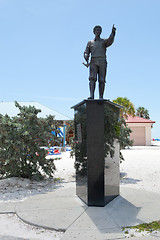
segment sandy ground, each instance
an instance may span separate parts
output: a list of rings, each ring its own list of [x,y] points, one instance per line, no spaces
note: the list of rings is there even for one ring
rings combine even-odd
[[[120,170],[122,178],[121,179],[121,183],[122,185],[127,187],[139,189],[143,189],[149,191],[155,192],[160,194],[160,143],[158,142],[153,142],[154,145],[147,147],[133,147],[129,149],[122,150],[122,153],[125,159],[120,165]]]
[[[54,179],[47,179],[39,182],[21,178],[12,178],[1,180],[0,181],[0,202],[3,201],[17,201],[26,199],[28,197],[47,192],[51,191],[57,187],[61,184],[61,185],[75,181],[75,176],[74,163],[75,159],[70,157],[70,152],[66,152],[59,155],[58,154],[58,158],[62,158],[59,160],[55,160],[56,170],[54,175],[55,181],[54,180]],[[48,156],[48,158],[53,158],[53,156]]]
[[[123,150],[122,152],[125,159],[120,165],[121,179],[121,184],[125,187],[129,187],[139,189],[144,189],[150,191],[155,192],[160,194],[160,142],[153,142],[153,146],[147,147],[132,147],[132,148]],[[73,184],[75,180],[74,158],[70,158],[70,152],[65,152],[67,153],[62,153],[60,160],[56,160],[55,163],[57,170],[55,173],[55,178],[59,179],[60,178],[64,180],[58,181],[50,180],[46,180],[39,182],[16,178],[12,178],[4,180],[0,180],[0,202],[14,202],[23,201],[30,196],[40,194],[51,191],[59,186],[64,186],[67,182],[67,185]],[[34,227],[24,223],[19,219],[13,214],[0,214],[0,235],[22,237],[20,238],[34,239],[57,240],[61,239],[63,234],[55,231],[46,230],[39,228]]]

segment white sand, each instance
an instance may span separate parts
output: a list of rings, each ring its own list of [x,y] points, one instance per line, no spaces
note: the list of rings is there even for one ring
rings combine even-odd
[[[121,179],[121,184],[124,186],[139,189],[143,189],[149,191],[155,192],[160,194],[160,145],[156,146],[144,147],[133,147],[128,150],[123,150],[122,153],[125,159],[120,165],[121,176],[125,176]]]
[[[123,187],[127,187],[146,190],[160,194],[160,143],[158,142],[152,142],[153,146],[147,147],[133,147],[129,149],[123,150],[122,152],[125,159],[120,165],[121,177],[121,184]],[[139,232],[134,229],[125,229],[124,232],[126,231],[129,233],[124,235],[127,237],[136,236],[134,237],[149,235],[150,233],[146,232],[147,231],[141,232]],[[157,231],[155,231],[151,234],[156,236],[159,238],[159,235],[157,236]]]
[[[160,194],[160,144],[155,141],[154,145],[158,144],[158,146],[144,147],[134,147],[122,151],[125,161],[120,164],[121,177],[121,184],[125,187],[129,187],[139,189],[144,189],[150,191],[156,192]],[[0,202],[13,202],[22,201],[28,197],[46,192],[51,191],[56,188],[57,184],[66,185],[64,184],[72,185],[75,180],[74,158],[70,158],[70,152],[66,152],[61,154],[62,160],[56,160],[55,163],[57,170],[55,173],[55,177],[64,179],[60,182],[56,182],[56,183],[52,180],[46,180],[39,182],[32,181],[24,179],[12,178],[4,180],[0,180]],[[38,228],[25,224],[14,215],[16,214],[0,214],[0,234],[7,236],[13,235],[19,237],[31,239],[42,239],[49,240],[53,239],[57,240],[61,238],[63,234],[55,231],[51,231]]]
[[[15,214],[0,214],[0,235],[7,236],[20,237],[26,239],[33,240],[31,239],[38,240],[54,240],[52,239],[60,240],[63,235],[64,234],[59,232],[47,230],[40,228],[35,227],[28,224],[26,224],[19,219]]]
[[[31,181],[27,179],[19,178],[17,178],[13,177],[15,178],[3,179],[5,180],[0,180],[0,202],[3,201],[17,201],[26,199],[27,197],[51,191],[56,188],[60,181],[56,181],[56,182],[52,179],[47,179],[42,181],[36,182],[38,181]],[[61,184],[69,183],[73,181],[75,181],[75,174],[74,163],[75,159],[74,158],[70,158],[70,152],[65,152],[67,153],[63,153],[57,156],[62,158],[59,160],[55,160],[56,169],[57,169],[55,172],[54,177],[58,179],[59,178],[63,179],[62,183]],[[54,156],[50,156],[47,158],[51,158]]]

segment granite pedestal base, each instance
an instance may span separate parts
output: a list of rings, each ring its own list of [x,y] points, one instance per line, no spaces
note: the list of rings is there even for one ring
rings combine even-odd
[[[117,117],[118,122],[119,110],[119,106],[113,103],[108,100],[84,100],[71,108],[74,108],[75,132],[76,144],[75,148],[76,158],[76,194],[89,206],[104,206],[112,200],[119,195],[119,146],[117,142],[115,142],[115,153],[114,158],[110,158],[109,156],[105,157],[105,134],[107,134],[107,127],[109,126],[107,122],[107,113],[108,109],[113,112]]]

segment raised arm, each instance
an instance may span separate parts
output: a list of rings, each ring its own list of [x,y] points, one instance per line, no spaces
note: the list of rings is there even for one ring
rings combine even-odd
[[[115,28],[113,23],[112,31],[108,39],[105,39],[105,46],[108,47],[112,45],[113,44],[116,31],[116,28]]]

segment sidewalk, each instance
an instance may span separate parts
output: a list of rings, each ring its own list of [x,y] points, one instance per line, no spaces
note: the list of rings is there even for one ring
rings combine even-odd
[[[0,235],[0,240],[33,240],[35,239],[31,239],[25,238],[26,239],[17,237],[8,236],[4,236]]]
[[[121,227],[131,226],[160,219],[160,195],[150,192],[133,189],[125,187],[121,187],[121,195],[104,207],[88,207],[76,196],[75,189],[75,182],[71,185],[66,185],[66,187],[48,193],[35,196],[29,198],[24,201],[17,204],[13,203],[0,203],[0,213],[11,212],[16,212],[17,216],[25,222],[30,224],[48,229],[51,229],[59,231],[65,231],[62,240],[79,240],[83,239],[90,240],[124,239],[125,237],[121,229]],[[140,239],[144,240],[155,239],[160,239],[160,235],[154,235],[156,236],[132,237],[131,240]],[[22,240],[22,238],[17,238],[9,236],[8,238],[0,236],[0,239],[17,240]]]

